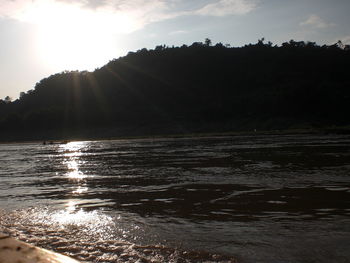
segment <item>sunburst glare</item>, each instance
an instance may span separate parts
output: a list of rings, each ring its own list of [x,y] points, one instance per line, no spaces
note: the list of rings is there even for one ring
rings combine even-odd
[[[117,34],[121,34],[133,31],[138,27],[135,17],[130,13],[120,12],[116,12],[109,9],[92,9],[84,8],[81,3],[67,3],[59,1],[39,1],[34,2],[22,10],[18,16],[23,21],[35,24],[37,27],[37,52],[39,57],[51,68],[65,70],[91,70],[106,63],[110,59],[117,56],[118,50],[114,42],[114,38]]]

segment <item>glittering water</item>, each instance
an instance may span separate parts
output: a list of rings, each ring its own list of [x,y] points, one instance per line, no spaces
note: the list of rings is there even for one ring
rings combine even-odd
[[[43,145],[39,144],[0,144],[0,230],[37,245],[63,253],[84,261],[97,262],[277,262],[350,262],[348,246],[350,242],[350,136],[287,135],[267,136],[239,136],[225,137],[72,142],[64,144]]]

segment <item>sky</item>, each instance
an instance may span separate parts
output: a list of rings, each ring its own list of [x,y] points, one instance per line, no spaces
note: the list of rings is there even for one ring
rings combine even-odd
[[[93,70],[102,66],[112,59],[124,56],[130,51],[134,51],[144,48],[152,49],[158,45],[176,46],[187,45],[210,38],[213,44],[220,42],[234,47],[256,42],[263,37],[277,45],[292,39],[299,41],[313,41],[320,45],[333,44],[340,40],[345,44],[350,44],[350,0],[73,0],[0,0],[0,99],[10,96],[14,99],[18,98],[20,93],[33,89],[40,80],[53,74],[68,70]]]

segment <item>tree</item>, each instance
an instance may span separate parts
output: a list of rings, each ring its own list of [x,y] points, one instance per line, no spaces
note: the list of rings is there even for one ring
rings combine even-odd
[[[225,46],[220,42],[216,44],[215,47],[218,48],[224,48]]]
[[[201,42],[193,42],[191,46],[189,47],[196,48],[202,47],[205,45]]]
[[[210,46],[212,45],[212,41],[208,38],[206,38],[205,41],[205,45],[209,47]]]
[[[338,40],[336,45],[341,49],[344,49],[345,47],[345,46],[342,42],[341,40]]]
[[[279,47],[262,38],[259,42],[241,47],[225,48],[223,43],[212,44],[210,40],[203,38],[202,42],[195,42],[190,46],[174,47],[156,46],[154,50],[142,49],[125,57],[113,59],[106,65],[92,72],[67,71],[55,74],[39,81],[33,90],[20,94],[20,99],[13,102],[9,96],[0,100],[0,140],[8,140],[9,135],[23,139],[40,139],[40,136],[89,136],[104,137],[138,135],[147,135],[172,132],[215,131],[263,128],[269,129],[295,127],[306,124],[322,126],[343,125],[350,125],[349,101],[350,95],[348,70],[349,66],[350,48],[348,44],[343,51],[336,46],[319,47],[313,42],[306,43],[292,40]]]
[[[6,96],[4,100],[6,102],[4,103],[8,103],[7,104],[12,102],[12,98],[10,96]]]
[[[161,51],[165,49],[166,49],[166,45],[157,45],[155,48],[156,51]]]
[[[259,46],[264,45],[265,38],[263,36],[260,40],[259,38],[257,45],[261,45]]]

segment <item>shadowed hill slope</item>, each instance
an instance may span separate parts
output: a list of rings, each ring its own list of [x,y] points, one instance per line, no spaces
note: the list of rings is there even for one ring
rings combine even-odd
[[[312,43],[290,41],[277,48],[260,41],[256,44],[238,48],[227,48],[220,44],[209,46],[199,42],[188,46],[169,48],[159,46],[154,50],[142,50],[112,61],[93,72],[65,72],[53,75],[40,81],[33,90],[21,95],[20,99],[10,103],[0,101],[0,124],[2,140],[14,138],[31,139],[59,138],[76,136],[95,137],[103,137],[125,135],[140,135],[193,132],[216,132],[236,130],[265,129],[281,129],[350,124],[349,110],[350,100],[350,48],[342,49],[335,45],[320,47]]]

